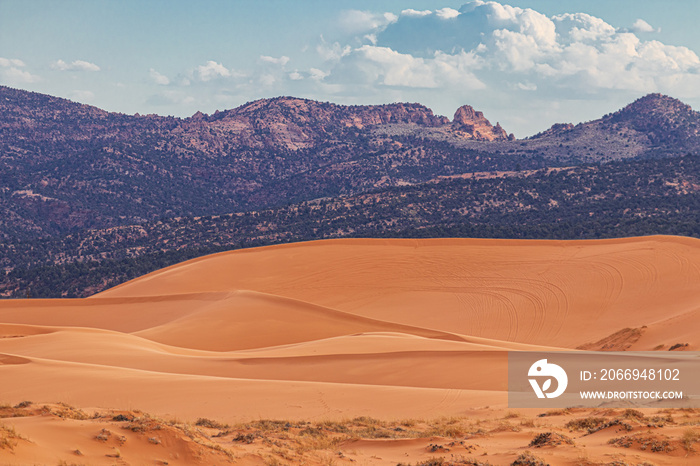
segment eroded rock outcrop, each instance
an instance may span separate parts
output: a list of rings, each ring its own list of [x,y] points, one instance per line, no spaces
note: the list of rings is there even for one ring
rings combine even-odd
[[[454,129],[465,134],[466,136],[476,140],[484,140],[488,141],[514,139],[512,135],[509,136],[498,122],[494,127],[484,116],[482,112],[474,110],[470,105],[464,105],[456,110],[452,123]]]

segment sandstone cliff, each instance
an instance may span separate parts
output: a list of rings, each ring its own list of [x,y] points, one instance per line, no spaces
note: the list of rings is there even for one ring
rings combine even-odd
[[[453,128],[462,134],[466,137],[477,140],[486,141],[514,139],[512,135],[509,136],[499,123],[494,126],[485,118],[482,112],[474,110],[470,105],[464,105],[456,110],[452,123]]]

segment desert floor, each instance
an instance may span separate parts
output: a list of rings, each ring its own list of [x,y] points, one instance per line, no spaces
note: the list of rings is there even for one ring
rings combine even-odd
[[[507,356],[509,351],[552,350],[668,351],[674,345],[687,352],[700,347],[700,240],[670,236],[591,241],[530,241],[446,239],[417,240],[336,240],[293,244],[221,253],[168,267],[86,299],[0,301],[0,439],[0,464],[440,464],[530,464],[575,465],[700,464],[700,411],[689,409],[610,409],[516,410],[507,407]]]

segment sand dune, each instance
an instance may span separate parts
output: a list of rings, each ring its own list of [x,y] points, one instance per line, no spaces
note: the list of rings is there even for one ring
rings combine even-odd
[[[368,331],[397,331],[426,337],[460,341],[460,337],[444,331],[438,331],[377,320],[338,311],[297,300],[255,292],[241,290],[232,293],[227,297],[196,312],[160,326],[141,331],[136,334],[152,340],[183,347],[221,351],[275,346]]]
[[[291,346],[271,348],[263,352],[213,352],[183,349],[154,343],[140,337],[102,330],[53,328],[55,331],[31,337],[0,340],[0,353],[12,351],[37,360],[74,362],[89,366],[99,366],[136,369],[173,375],[193,375],[247,379],[333,382],[352,384],[385,385],[412,387],[469,389],[502,391],[506,389],[505,366],[507,355],[505,351],[485,351],[486,346],[421,338],[408,338],[401,334],[382,337],[367,336],[351,344],[338,344],[334,341],[326,342],[324,354],[317,351],[324,346],[314,345],[301,351]],[[6,353],[0,359],[0,363],[10,364],[10,358],[17,358]],[[465,367],[482,375],[478,378],[466,376]],[[29,363],[29,359],[21,358],[22,363]]]
[[[124,409],[140,409],[164,416],[183,417],[193,420],[199,417],[207,417],[229,422],[264,418],[287,419],[343,419],[359,416],[378,416],[385,419],[409,417],[423,418],[465,412],[473,406],[486,406],[505,402],[504,394],[478,390],[437,389],[393,386],[243,379],[175,374],[33,358],[24,358],[1,367],[3,372],[3,398],[13,405],[26,399],[60,401],[79,406],[117,406]]]
[[[8,300],[0,302],[0,322],[39,325],[85,327],[108,329],[123,332],[133,332],[150,328],[170,322],[174,319],[190,314],[198,309],[221,299],[227,293],[194,293],[189,295],[185,294],[128,298],[53,299]]]
[[[339,240],[295,244],[217,254],[170,267],[101,293],[97,297],[124,297],[247,290],[294,299],[374,319],[493,339],[551,346],[572,347],[599,340],[625,327],[640,327],[698,310],[698,284],[700,280],[700,250],[698,240],[674,237],[649,237],[616,240],[584,241],[430,240]],[[599,325],[587,325],[594,319]]]
[[[0,301],[0,402],[15,404],[27,399],[45,402],[66,402],[79,407],[136,409],[188,419],[208,417],[228,422],[265,418],[324,420],[370,416],[386,420],[461,415],[489,406],[488,412],[503,412],[506,405],[507,351],[558,349],[666,350],[680,343],[683,350],[697,350],[700,345],[700,241],[686,238],[652,237],[597,241],[415,240],[336,240],[278,246],[215,254],[160,270],[87,299]],[[33,436],[42,437],[52,423],[36,425],[24,420]],[[377,446],[372,442],[353,447],[370,452]]]

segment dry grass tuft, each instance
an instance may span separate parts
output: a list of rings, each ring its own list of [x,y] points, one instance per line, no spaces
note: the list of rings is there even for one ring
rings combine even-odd
[[[208,428],[215,429],[219,429],[221,430],[230,428],[227,424],[223,424],[216,421],[205,418],[199,418],[194,425]]]
[[[443,457],[435,457],[419,463],[415,463],[415,466],[485,466],[491,466],[491,463],[484,461],[471,458],[466,458],[460,455],[452,455],[448,461]],[[397,466],[411,466],[399,462]]]
[[[586,417],[569,421],[565,426],[567,428],[571,430],[580,431],[588,431],[589,433],[593,432],[608,421],[602,417]]]
[[[624,448],[630,448],[635,447],[642,451],[647,450],[657,453],[659,452],[666,453],[673,451],[673,447],[669,441],[665,436],[651,435],[641,433],[624,436],[610,439],[608,443],[612,445]]]
[[[556,409],[550,410],[544,413],[539,414],[538,417],[560,416],[564,416],[572,413],[572,412],[569,408],[565,408],[563,409]]]
[[[527,420],[523,420],[519,423],[520,427],[529,428],[533,428],[537,427],[537,425],[533,419],[525,419]]]
[[[684,449],[689,452],[695,452],[694,444],[700,442],[700,431],[695,428],[689,428],[684,431],[681,440]]]
[[[235,459],[235,455],[232,451],[217,443],[212,442],[206,439],[200,438],[194,438],[195,443],[212,450],[220,452],[224,454],[231,459]]]
[[[58,417],[62,419],[85,420],[89,419],[91,417],[83,411],[79,409],[70,406],[64,403],[59,403],[54,406],[44,405],[41,409],[40,413],[43,415],[50,415]]]
[[[511,463],[511,466],[550,466],[546,462],[534,455],[529,451],[525,451],[525,452],[519,455],[513,463]]]
[[[545,432],[536,435],[533,439],[528,446],[531,447],[539,448],[547,446],[574,445],[574,441],[570,438],[564,435],[552,432]]]
[[[636,420],[642,422],[646,420],[646,416],[640,411],[635,409],[625,409],[621,415],[622,418]]]
[[[512,432],[517,432],[521,431],[521,430],[520,426],[511,424],[507,422],[503,421],[504,422],[499,423],[499,425],[489,431],[489,433]]]
[[[0,450],[7,449],[13,451],[15,446],[18,444],[17,440],[28,440],[18,433],[16,431],[14,426],[8,426],[0,423]]]

